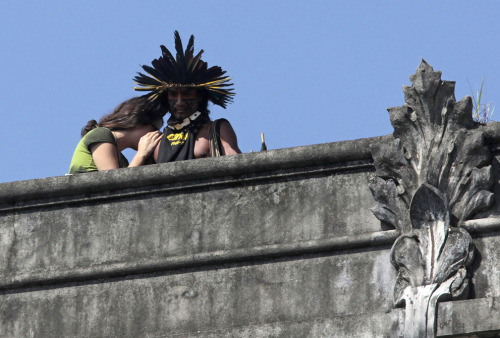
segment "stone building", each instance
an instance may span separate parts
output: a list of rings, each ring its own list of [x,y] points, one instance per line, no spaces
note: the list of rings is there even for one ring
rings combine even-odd
[[[424,61],[410,78],[413,85],[404,87],[405,105],[388,109],[395,133],[387,136],[224,157],[0,184],[0,337],[358,337],[491,336],[500,335],[500,205],[498,197],[500,126],[497,122],[484,125],[472,122],[470,97],[456,102],[453,82],[445,81]]]

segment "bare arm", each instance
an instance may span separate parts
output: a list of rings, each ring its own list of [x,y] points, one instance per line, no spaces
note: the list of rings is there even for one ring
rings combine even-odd
[[[226,121],[222,121],[220,128],[220,137],[222,145],[222,155],[232,155],[242,153],[238,146],[237,141],[237,137],[235,132],[230,123]]]
[[[119,167],[118,151],[114,144],[106,142],[99,143],[91,144],[90,149],[94,162],[99,171],[103,170],[118,169]],[[138,145],[138,150],[131,162],[130,161],[129,167],[134,167],[143,165],[148,156],[154,151],[161,138],[161,133],[156,131],[148,133],[141,138]]]
[[[119,168],[119,164],[117,150],[114,144],[106,142],[102,142],[100,143],[95,143],[90,146],[90,150],[92,154],[92,157],[96,166],[99,171],[104,170],[116,169]]]

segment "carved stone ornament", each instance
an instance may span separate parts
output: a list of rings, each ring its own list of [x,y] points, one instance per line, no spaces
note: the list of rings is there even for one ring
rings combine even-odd
[[[445,298],[466,297],[469,281],[468,268],[473,260],[474,248],[471,237],[462,226],[464,222],[494,203],[491,153],[484,143],[481,128],[472,120],[472,100],[468,96],[457,103],[454,96],[454,82],[441,80],[441,73],[436,71],[423,59],[415,74],[409,76],[413,86],[404,86],[405,102],[403,106],[388,109],[394,130],[392,142],[378,145],[372,151],[376,173],[370,180],[370,188],[377,205],[371,210],[379,220],[399,230],[401,234],[392,247],[391,260],[398,273],[394,293],[395,306],[405,305],[405,337],[435,337],[436,308],[438,300]]]

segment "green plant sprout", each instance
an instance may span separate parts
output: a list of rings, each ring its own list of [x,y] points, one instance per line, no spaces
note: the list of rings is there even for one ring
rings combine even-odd
[[[468,81],[472,96],[473,102],[473,111],[472,115],[474,121],[484,124],[493,121],[492,116],[494,111],[494,107],[491,102],[487,103],[482,103],[482,94],[485,80],[485,76],[483,78],[480,89],[474,91],[471,86],[469,81]]]

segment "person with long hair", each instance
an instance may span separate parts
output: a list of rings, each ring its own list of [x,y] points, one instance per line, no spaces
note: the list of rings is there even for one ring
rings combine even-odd
[[[91,119],[81,131],[82,138],[76,148],[70,165],[69,174],[76,174],[97,171],[139,166],[145,164],[160,141],[162,135],[159,131],[163,124],[163,117],[150,107],[144,98],[138,97],[127,100],[117,106],[113,112],[102,117],[99,122]],[[130,164],[121,151],[130,147],[137,151]]]

